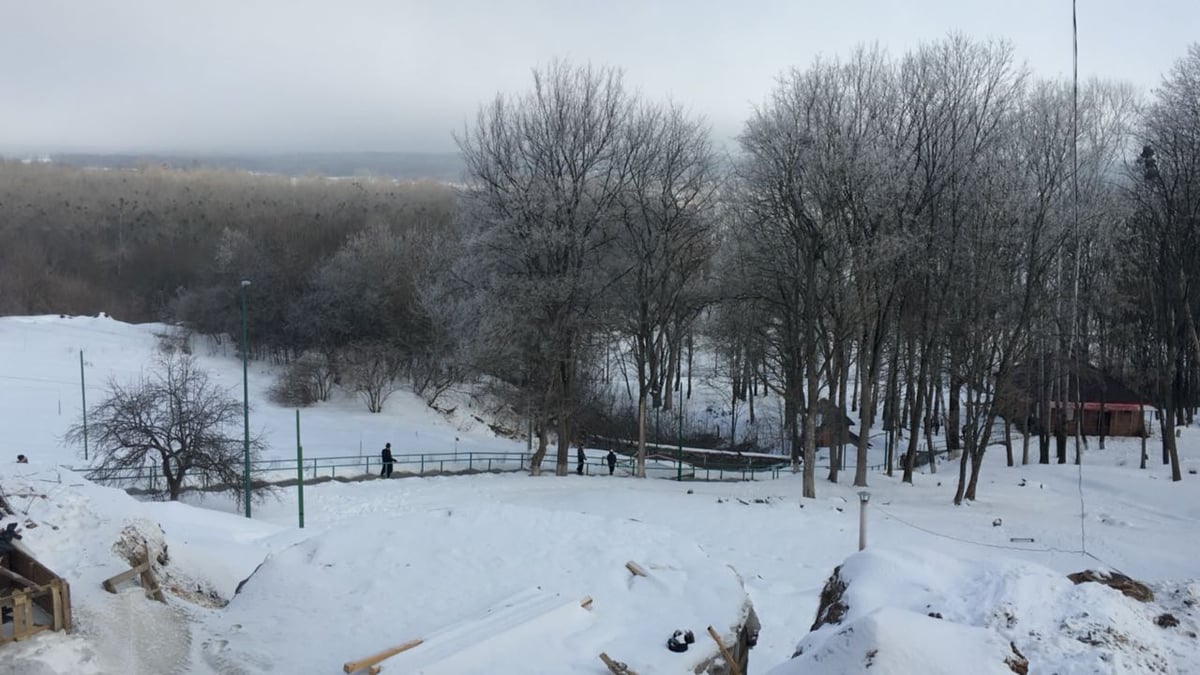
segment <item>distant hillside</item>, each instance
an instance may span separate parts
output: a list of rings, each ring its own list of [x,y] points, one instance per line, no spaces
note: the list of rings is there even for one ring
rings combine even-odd
[[[274,155],[155,155],[67,153],[50,155],[51,161],[75,166],[90,167],[125,168],[153,165],[182,169],[197,168],[224,168],[296,176],[308,175],[341,176],[368,175],[385,176],[401,180],[431,180],[450,183],[462,182],[464,168],[461,157],[456,153],[429,153],[373,152],[369,153],[306,153]]]

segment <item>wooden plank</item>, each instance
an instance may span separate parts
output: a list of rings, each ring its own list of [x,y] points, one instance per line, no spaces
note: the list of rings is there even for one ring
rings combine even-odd
[[[625,567],[633,574],[637,576],[647,577],[648,575],[644,568],[634,561],[630,560],[625,563]]]
[[[8,578],[27,587],[36,587],[38,584],[19,574],[5,567],[0,566],[0,575]]]
[[[60,578],[58,582],[62,599],[62,607],[63,611],[62,622],[62,628],[65,632],[70,633],[72,629],[72,614],[71,607],[70,584],[66,581]]]
[[[423,643],[423,639],[415,639],[390,648],[373,655],[357,661],[346,662],[343,667],[344,673],[353,673],[361,670],[368,669],[383,660],[400,653],[416,647]]]
[[[593,601],[590,595],[585,597],[580,601],[580,605],[582,608],[590,610],[592,605]]]
[[[53,609],[52,621],[54,630],[62,630],[63,622],[63,605],[62,600],[61,585],[59,581],[55,580],[50,583]]]
[[[735,661],[719,635],[711,625],[706,629],[717,644],[722,655],[732,675],[742,675],[739,664]]]
[[[13,605],[13,634],[15,639],[20,640],[28,636],[32,631],[32,606],[25,592],[16,590],[13,594],[14,607]]]
[[[105,580],[102,584],[105,589],[111,593],[116,593],[116,586],[131,579],[146,570],[149,566],[149,562],[144,562],[132,568]]]
[[[147,566],[147,568],[142,572],[140,577],[145,594],[151,598],[166,603],[165,597],[154,575],[151,567]]]
[[[626,664],[614,660],[604,652],[601,652],[599,657],[608,669],[614,675],[637,675],[637,673],[629,668]]]

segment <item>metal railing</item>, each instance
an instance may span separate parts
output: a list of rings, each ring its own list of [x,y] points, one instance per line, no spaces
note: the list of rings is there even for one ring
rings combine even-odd
[[[393,461],[393,476],[425,476],[526,471],[530,466],[531,452],[472,452],[396,454]],[[764,466],[761,459],[732,462],[727,456],[711,464],[703,457],[699,461],[683,462],[680,470],[676,457],[663,453],[648,456],[647,477],[673,479],[682,474],[683,480],[706,481],[747,481],[779,478],[791,472],[790,461],[782,456],[777,464]],[[383,464],[380,456],[368,455],[326,456],[304,458],[302,468],[306,480],[360,480],[379,475]],[[165,480],[157,465],[152,463],[142,467],[123,468],[71,467],[72,471],[83,473],[89,480],[114,487],[152,492],[165,490]],[[257,459],[249,464],[252,480],[263,483],[290,483],[297,480],[297,458]],[[584,463],[584,473],[588,475],[608,475],[608,468],[604,455],[592,453]],[[184,488],[205,490],[222,487],[211,483],[206,475],[185,476]],[[619,453],[616,468],[619,475],[633,475],[636,470],[636,459]],[[550,452],[542,461],[543,470],[554,471],[556,455]],[[574,474],[579,466],[572,455],[567,467]],[[847,457],[846,470],[854,469],[853,455]],[[870,471],[881,471],[886,467],[882,464],[868,466]],[[829,469],[828,461],[817,465],[818,470]],[[938,450],[939,458],[944,458],[945,450]]]

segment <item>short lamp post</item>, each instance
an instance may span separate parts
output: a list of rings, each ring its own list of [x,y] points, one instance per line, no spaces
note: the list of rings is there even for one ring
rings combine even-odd
[[[865,549],[867,541],[867,507],[870,497],[869,491],[859,491],[858,494],[860,501],[860,522],[858,550],[861,551]]]
[[[243,370],[243,402],[244,424],[244,462],[243,473],[245,516],[251,518],[250,450],[248,416],[248,340],[247,317],[247,289],[252,283],[248,280],[241,280],[241,315]]]

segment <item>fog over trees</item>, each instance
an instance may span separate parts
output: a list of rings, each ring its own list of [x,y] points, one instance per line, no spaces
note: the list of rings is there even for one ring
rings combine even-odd
[[[928,422],[939,418],[958,471],[957,502],[976,498],[984,450],[998,451],[993,430],[1003,416],[1025,446],[1006,446],[1008,462],[1069,462],[1080,415],[1069,404],[1087,364],[1116,376],[1155,405],[1162,417],[1162,459],[1181,477],[1173,426],[1193,421],[1200,395],[1200,45],[1193,46],[1145,97],[1121,82],[1045,80],[1021,66],[1009,44],[953,36],[899,55],[868,47],[781,72],[727,154],[716,149],[705,121],[674,100],[626,87],[619,69],[557,62],[534,70],[528,89],[498,93],[456,137],[467,168],[465,184],[405,183],[375,178],[292,178],[227,171],[154,168],[92,170],[54,164],[0,163],[0,313],[108,313],[123,320],[175,322],[236,351],[241,280],[248,279],[251,356],[286,366],[273,394],[283,403],[306,404],[325,399],[336,386],[359,394],[372,412],[399,386],[411,387],[434,406],[446,388],[463,382],[487,388],[536,441],[535,468],[555,444],[555,471],[567,474],[571,444],[588,437],[636,439],[638,472],[645,475],[647,431],[660,416],[678,422],[688,444],[788,453],[809,498],[818,490],[816,451],[823,407],[860,414],[857,447],[831,447],[828,480],[837,482],[844,452],[856,457],[853,484],[866,486],[868,439],[882,431],[887,470],[911,482],[918,457],[934,454]],[[695,359],[703,351],[729,395],[725,435],[683,425]],[[783,427],[772,435],[755,432],[756,398],[768,392],[780,400]],[[1037,372],[1028,418],[1005,386],[1019,372]]]

